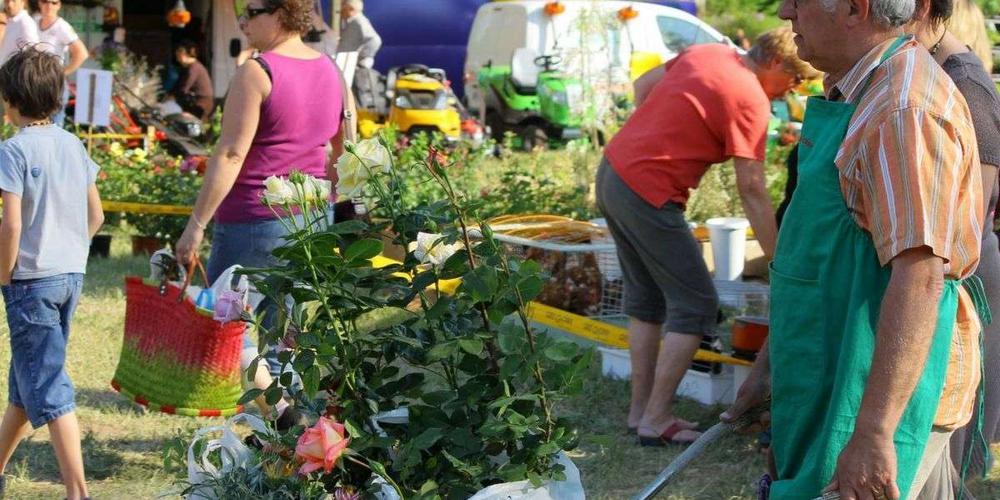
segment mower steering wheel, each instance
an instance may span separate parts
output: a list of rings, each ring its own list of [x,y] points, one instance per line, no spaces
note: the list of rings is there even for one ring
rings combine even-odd
[[[557,55],[542,55],[534,59],[534,63],[538,66],[543,67],[545,71],[551,71],[562,63],[562,57]]]
[[[425,65],[421,64],[408,64],[401,66],[396,70],[397,74],[401,76],[406,75],[417,73],[427,74],[429,71],[429,67]]]

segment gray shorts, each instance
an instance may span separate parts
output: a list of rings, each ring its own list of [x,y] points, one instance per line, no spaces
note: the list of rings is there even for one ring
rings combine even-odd
[[[666,331],[675,333],[704,334],[713,332],[718,320],[719,300],[711,277],[702,256],[701,246],[695,239],[684,217],[683,208],[671,202],[659,209],[649,204],[628,187],[604,158],[597,172],[596,185],[597,204],[607,221],[608,227],[616,245],[625,285],[625,314],[648,323],[666,323]]]

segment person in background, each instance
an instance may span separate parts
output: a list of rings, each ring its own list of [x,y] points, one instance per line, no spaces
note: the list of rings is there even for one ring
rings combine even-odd
[[[88,498],[73,385],[66,370],[66,351],[73,315],[81,294],[90,241],[104,221],[100,197],[95,183],[99,167],[89,157],[79,138],[53,124],[50,118],[59,108],[64,80],[62,61],[53,55],[30,46],[12,55],[0,69],[0,92],[12,123],[20,130],[0,147],[0,189],[3,201],[3,216],[0,225],[0,288],[4,298],[11,348],[9,399],[0,429],[0,472],[4,471],[20,441],[33,429],[47,425],[68,500]],[[0,499],[5,495],[6,477],[0,474]]]
[[[763,162],[771,113],[770,100],[784,95],[798,82],[816,73],[796,56],[792,31],[782,27],[761,35],[748,53],[742,55],[726,44],[693,45],[667,63],[651,70],[635,81],[636,111],[608,144],[596,178],[597,205],[606,218],[623,269],[632,373],[632,392],[627,427],[643,445],[660,446],[670,442],[691,442],[699,436],[693,424],[673,415],[672,406],[674,395],[704,335],[715,331],[720,307],[714,284],[683,213],[688,198],[710,166],[734,158],[737,183],[744,208],[766,255],[774,254],[775,216],[765,183]]]
[[[40,42],[40,37],[37,25],[24,7],[24,0],[3,0],[3,10],[7,20],[0,45],[0,64],[2,64],[23,46]]]
[[[215,107],[214,92],[213,84],[208,71],[202,63],[197,58],[198,48],[194,41],[184,40],[178,44],[175,50],[175,59],[182,69],[181,77],[173,93],[176,100],[183,110],[196,116],[203,121],[208,121]]]
[[[212,283],[233,264],[256,269],[280,265],[272,251],[286,243],[287,224],[259,200],[264,180],[270,176],[286,177],[293,169],[320,178],[335,180],[335,162],[343,152],[344,91],[339,70],[331,59],[305,45],[300,35],[309,29],[313,0],[248,0],[238,14],[241,29],[249,42],[260,54],[240,66],[230,85],[224,108],[221,137],[214,153],[209,160],[204,182],[186,227],[175,247],[179,261],[187,263],[196,257],[202,245],[208,222],[214,220],[211,254],[207,268],[208,279]],[[279,345],[273,338],[254,377],[255,387],[266,388],[282,369],[278,356]],[[276,425],[283,429],[295,424],[299,416],[294,408],[281,400],[275,409],[279,415]],[[277,304],[259,306],[264,311],[263,326],[268,330],[276,324]],[[258,354],[248,332],[244,338],[244,366]],[[266,409],[266,402],[260,397],[257,404]]]
[[[985,34],[985,24],[980,13],[977,24],[969,25],[954,24],[962,18],[972,20],[977,16],[964,15],[958,19],[952,18],[952,13],[969,8],[958,6],[966,0],[917,0],[917,10],[912,22],[908,28],[927,49],[953,81],[969,105],[975,130],[982,172],[984,211],[986,215],[981,242],[981,259],[975,273],[982,281],[991,310],[1000,317],[1000,247],[992,226],[1000,189],[997,180],[997,173],[1000,162],[1000,97],[990,76],[984,68],[983,62],[954,32],[973,40]],[[994,321],[983,329],[984,362],[982,431],[986,442],[993,443],[1000,439],[1000,321]],[[979,446],[976,418],[955,432],[950,443],[952,460],[958,470],[964,467],[967,452],[972,472],[984,472],[991,461],[989,446]]]
[[[750,39],[746,36],[744,30],[741,28],[737,28],[735,35],[733,39],[733,43],[744,50],[750,50],[752,44]]]
[[[40,13],[33,17],[38,26],[39,32],[39,39],[43,49],[52,53],[64,62],[64,75],[68,77],[78,69],[89,57],[89,53],[85,45],[71,25],[59,16],[61,5],[61,0],[38,0]],[[69,90],[68,85],[64,88],[62,99],[63,104],[54,118],[55,124],[62,126],[65,120],[65,106],[69,99]],[[70,57],[66,60],[67,51]]]
[[[61,5],[61,0],[38,0],[40,13],[32,18],[37,22],[40,43],[46,44],[42,48],[49,51],[64,61],[64,73],[67,77],[77,70],[89,57],[89,53],[85,45],[71,25],[65,20],[59,16]],[[64,59],[68,51],[68,60]]]
[[[372,25],[368,18],[363,14],[364,4],[363,0],[344,0],[341,10],[341,26],[340,39],[337,46],[337,52],[358,52],[358,61],[353,83],[354,93],[358,100],[359,107],[368,108],[374,107],[376,99],[377,75],[373,68],[376,55],[382,44],[382,39]]]

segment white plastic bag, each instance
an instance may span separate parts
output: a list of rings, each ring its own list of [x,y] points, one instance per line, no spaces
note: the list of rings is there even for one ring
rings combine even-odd
[[[219,478],[236,469],[245,467],[253,456],[253,452],[243,443],[241,439],[232,429],[236,424],[243,423],[258,433],[274,435],[264,421],[254,415],[243,413],[229,418],[223,425],[204,428],[197,431],[187,451],[188,482],[193,488],[188,498],[194,500],[214,500],[216,497],[212,489],[204,483]],[[195,458],[195,447],[198,442],[206,439],[205,446],[200,457]],[[209,459],[213,454],[217,454],[221,468],[215,466]],[[221,437],[206,440],[209,434],[221,433]]]
[[[585,500],[585,495],[579,471],[575,465],[564,452],[560,452],[557,458],[557,463],[563,465],[566,481],[550,481],[536,488],[527,480],[515,482],[497,484],[481,490],[468,499],[471,500]]]

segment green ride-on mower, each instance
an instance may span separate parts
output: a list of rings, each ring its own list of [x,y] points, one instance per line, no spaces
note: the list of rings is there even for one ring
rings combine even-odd
[[[479,71],[478,82],[483,91],[485,121],[495,140],[502,141],[505,133],[509,131],[515,134],[515,144],[525,151],[581,137],[581,124],[585,107],[583,101],[583,86],[580,80],[562,73],[558,69],[563,59],[557,55],[539,55],[529,48],[520,48],[515,51],[510,67],[488,64]]]

